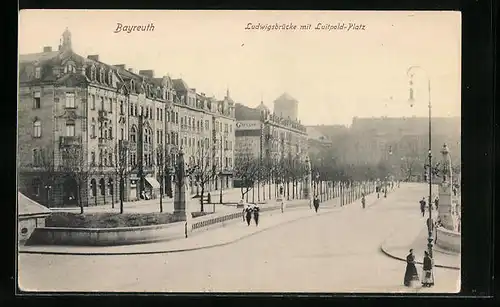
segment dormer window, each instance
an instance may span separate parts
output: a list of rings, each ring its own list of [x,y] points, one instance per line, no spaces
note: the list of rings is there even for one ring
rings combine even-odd
[[[108,75],[108,84],[111,85],[112,85],[112,83],[113,71],[111,70],[109,70]]]
[[[96,67],[93,65],[92,64],[91,71],[91,80],[94,81],[96,80]]]
[[[35,70],[35,77],[36,79],[40,79],[41,77],[41,67],[36,67]]]

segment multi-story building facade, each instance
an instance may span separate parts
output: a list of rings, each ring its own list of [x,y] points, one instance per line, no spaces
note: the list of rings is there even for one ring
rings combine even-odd
[[[66,28],[59,50],[55,51],[45,46],[42,53],[20,55],[19,62],[18,144],[19,189],[30,197],[50,206],[74,205],[78,200],[85,205],[95,205],[118,202],[119,196],[117,160],[124,149],[126,153],[127,174],[124,197],[126,201],[137,200],[145,193],[149,197],[158,197],[160,189],[165,189],[167,193],[171,192],[172,170],[165,176],[165,187],[160,186],[158,154],[165,154],[167,163],[175,164],[177,152],[182,146],[188,163],[192,163],[201,142],[211,143],[215,142],[212,131],[216,129],[213,123],[220,122],[234,125],[234,104],[228,96],[222,101],[205,98],[186,86],[184,91],[178,86],[179,82],[167,76],[155,78],[153,70],[140,70],[137,74],[123,65],[110,65],[100,61],[98,54],[84,57],[72,51],[71,34]],[[81,169],[86,169],[87,178],[80,188],[75,179],[63,173],[58,173],[65,160],[73,157],[64,157],[69,148],[77,148],[83,156]],[[50,181],[45,178],[47,173],[53,173],[55,179]],[[224,157],[233,157],[229,147]],[[211,150],[215,146],[206,146]],[[231,163],[225,171],[230,170]]]
[[[285,158],[297,161],[304,162],[307,154],[307,135],[306,128],[300,122],[286,118],[285,119],[274,114],[262,103],[256,108],[251,108],[240,104],[236,104],[236,130],[235,134],[236,140],[235,157],[238,159],[257,159],[264,163],[269,163],[276,165]]]

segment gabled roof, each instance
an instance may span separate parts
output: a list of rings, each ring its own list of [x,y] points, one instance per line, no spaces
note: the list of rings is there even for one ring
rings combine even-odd
[[[42,214],[50,214],[52,211],[46,207],[41,205],[22,194],[22,193],[18,192],[18,215],[21,216],[37,215]]]
[[[45,52],[19,55],[19,63],[27,63],[40,62],[44,62],[48,60],[50,60],[58,56],[59,52],[60,51],[53,51],[49,52]]]

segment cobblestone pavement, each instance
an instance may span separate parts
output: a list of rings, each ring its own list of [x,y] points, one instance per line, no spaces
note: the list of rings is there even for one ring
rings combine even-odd
[[[402,286],[405,263],[386,256],[380,250],[380,244],[396,230],[402,228],[411,220],[420,219],[418,201],[425,192],[425,185],[410,184],[404,186],[363,210],[360,204],[354,203],[318,216],[302,219],[265,230],[229,245],[207,249],[177,253],[142,255],[102,256],[48,255],[19,254],[19,283],[22,290],[124,292],[128,291],[165,292],[381,292],[457,292],[460,271],[435,268],[436,287],[428,289],[410,289]]]

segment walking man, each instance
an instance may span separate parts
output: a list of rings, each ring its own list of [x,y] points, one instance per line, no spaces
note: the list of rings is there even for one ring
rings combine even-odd
[[[313,203],[315,210],[316,214],[317,213],[319,206],[319,200],[318,195],[315,195],[314,198]]]
[[[365,199],[365,195],[366,194],[362,193],[362,200],[361,198],[362,205],[363,210],[365,207],[366,200]]]
[[[438,210],[439,202],[439,197],[436,197],[434,201],[434,205],[436,210]]]
[[[420,202],[420,208],[422,215],[423,218],[425,214],[425,210],[426,204],[425,197],[424,196]]]

